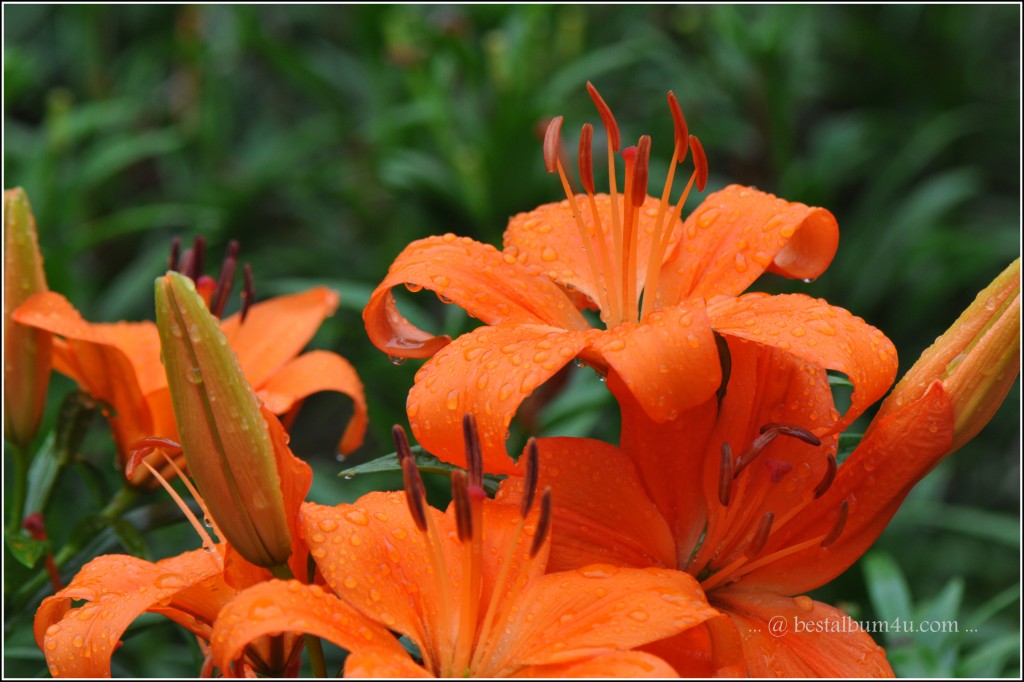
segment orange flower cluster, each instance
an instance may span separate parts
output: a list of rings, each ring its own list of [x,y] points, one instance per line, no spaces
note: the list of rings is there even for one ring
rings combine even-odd
[[[545,164],[560,177],[567,200],[513,217],[502,250],[451,234],[413,242],[398,256],[362,314],[372,343],[395,358],[428,358],[408,395],[408,420],[420,445],[452,465],[451,502],[445,511],[431,508],[404,430],[393,431],[405,491],[370,493],[352,504],[328,506],[306,502],[311,470],[291,454],[278,415],[312,392],[329,389],[351,394],[357,409],[340,449],[359,444],[367,413],[355,371],[340,357],[321,351],[295,357],[338,299],[324,288],[267,302],[219,323],[223,295],[190,266],[156,280],[157,323],[88,324],[58,294],[42,292],[20,304],[12,322],[51,335],[54,366],[106,404],[122,464],[134,484],[167,485],[185,463],[196,487],[181,476],[213,524],[216,542],[192,516],[205,548],[153,563],[129,556],[99,556],[37,610],[34,633],[54,676],[109,676],[111,656],[129,623],[145,611],[162,614],[192,631],[207,654],[205,673],[295,675],[304,649],[316,674],[324,674],[320,637],[347,650],[344,673],[356,677],[892,676],[884,650],[835,608],[804,595],[841,574],[872,545],[915,483],[986,424],[1019,372],[1020,266],[1016,260],[927,352],[887,398],[854,452],[839,462],[838,436],[889,390],[897,371],[896,350],[882,333],[845,310],[806,296],[745,293],[764,271],[809,280],[828,268],[838,245],[838,225],[831,213],[735,185],[712,194],[684,220],[681,212],[692,188],[705,189],[708,162],[671,92],[667,99],[676,130],[669,174],[659,198],[647,196],[650,136],[623,150],[615,117],[592,84],[587,86],[606,131],[609,192],[595,193],[591,126],[583,126],[579,151],[580,195],[573,192],[559,153],[560,116],[551,122],[544,143]],[[525,398],[574,359],[595,369],[618,402],[623,424],[618,446],[581,437],[532,439],[516,461],[504,446],[511,420]],[[455,340],[418,330],[399,313],[391,289],[430,290],[485,323]],[[855,389],[845,414],[836,410],[827,371],[846,375]],[[685,189],[672,201],[675,169],[689,156],[695,165]],[[484,473],[507,475],[493,500],[485,493]],[[768,624],[781,616],[790,626],[780,637]],[[617,164],[625,165],[621,192]]]

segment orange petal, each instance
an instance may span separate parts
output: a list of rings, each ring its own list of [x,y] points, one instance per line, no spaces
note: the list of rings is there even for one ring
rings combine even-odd
[[[345,659],[344,668],[345,678],[375,678],[388,679],[423,678],[433,678],[434,676],[422,666],[414,662],[407,652],[403,655],[376,650],[354,651]]]
[[[624,323],[595,336],[583,358],[600,366],[606,364],[618,374],[627,390],[635,396],[648,415],[655,421],[662,422],[677,418],[682,411],[700,404],[713,395],[721,384],[721,369],[712,330],[702,301],[693,300],[651,313],[642,323]]]
[[[408,398],[408,414],[414,434],[422,446],[445,461],[465,467],[462,415],[466,413],[475,413],[481,442],[485,472],[517,474],[514,461],[506,453],[505,440],[512,417],[524,399],[577,355],[593,332],[573,332],[547,326],[503,324],[499,326],[481,327],[459,338],[446,347],[420,369]]]
[[[592,272],[587,254],[587,247],[599,251],[597,244],[598,234],[602,234],[606,253],[615,254],[611,218],[611,200],[607,194],[595,195],[598,213],[603,223],[603,233],[599,233],[593,219],[589,201],[585,195],[576,196],[576,200],[592,243],[589,247],[584,245],[568,200],[543,205],[532,211],[518,214],[511,219],[504,236],[505,252],[516,256],[521,263],[538,266],[553,280],[584,293],[596,304],[600,299],[601,285]],[[641,290],[646,279],[651,239],[661,200],[648,196],[640,212],[637,236],[637,291]],[[669,252],[681,233],[681,225],[677,220],[669,244]]]
[[[826,301],[797,294],[770,296],[755,293],[732,299],[722,298],[709,305],[708,312],[714,328],[723,335],[739,337],[784,350],[814,365],[844,373],[854,386],[850,408],[828,431],[838,433],[854,421],[864,410],[883,395],[893,382],[897,368],[896,350],[890,341],[877,329],[843,309],[829,305]]]
[[[715,599],[740,630],[748,674],[752,677],[816,677],[851,678],[892,677],[893,672],[885,657],[885,651],[847,615],[836,609],[805,596],[790,598],[766,592],[729,590],[715,591]]]
[[[837,436],[826,437],[818,447],[788,437],[777,437],[731,482],[729,506],[723,506],[719,496],[722,474],[721,446],[729,442],[735,461],[760,434],[761,425],[779,423],[801,427],[812,432],[823,432],[838,418],[825,370],[780,350],[730,337],[731,376],[714,430],[707,444],[702,474],[704,499],[708,501],[708,523],[701,550],[688,570],[699,573],[710,560],[715,568],[727,565],[748,547],[751,532],[769,511],[779,520],[791,509],[808,501],[827,470],[827,452],[835,451]]]
[[[677,566],[685,563],[690,549],[697,543],[703,531],[706,515],[701,485],[701,473],[711,431],[714,427],[718,402],[712,397],[699,406],[683,412],[675,419],[662,423],[654,423],[634,396],[618,383],[617,375],[613,373],[608,380],[609,388],[618,398],[622,417],[620,448],[634,464],[645,489],[656,507],[667,523],[675,540],[675,552],[682,555],[667,565]]]
[[[626,651],[605,654],[570,663],[538,666],[526,666],[511,677],[532,678],[587,678],[591,679],[602,678],[636,678],[651,679],[680,677],[668,663],[653,655],[638,651]]]
[[[353,399],[354,413],[338,446],[341,454],[347,454],[362,444],[367,424],[367,407],[362,383],[352,365],[342,357],[331,352],[315,350],[304,354],[290,361],[270,376],[257,393],[268,409],[276,414],[285,414],[296,401],[321,391],[338,391]]]
[[[222,569],[220,557],[202,550],[195,550],[154,564],[131,556],[109,555],[99,557],[86,564],[67,587],[43,601],[36,613],[34,627],[35,640],[45,654],[51,675],[65,677],[110,677],[110,657],[119,644],[120,636],[135,619],[144,612],[156,610],[168,611],[161,603],[169,603],[175,596],[208,579],[219,575]],[[205,608],[177,621],[197,634],[207,634],[216,612]],[[86,600],[85,604],[69,610],[70,600]]]
[[[832,261],[838,245],[838,226],[833,215],[827,210],[789,202],[752,188],[732,185],[707,197],[701,205],[685,222],[677,252],[664,264],[657,296],[660,305],[668,305],[687,298],[698,297],[710,298],[718,294],[737,295],[743,292],[766,270],[792,278],[813,279],[820,275]]]
[[[615,447],[596,440],[573,438],[545,438],[537,440],[540,466],[537,489],[552,488],[552,545],[548,563],[548,571],[561,571],[598,562],[632,567],[676,566],[675,542],[664,520],[649,498],[630,458]],[[518,505],[523,481],[522,477],[510,477],[502,483],[496,500]]]
[[[689,678],[746,677],[746,668],[743,658],[742,643],[737,629],[728,616],[721,614],[675,636],[646,645],[641,650],[657,656],[673,667],[680,676]]]
[[[507,601],[507,596],[543,575],[546,567],[550,542],[546,543],[533,557],[529,555],[539,515],[539,504],[535,503],[523,526],[523,531],[516,538],[515,531],[521,518],[518,500],[515,505],[497,503],[492,500],[485,500],[483,508],[483,535],[481,604],[489,604],[494,594],[500,595],[498,599]],[[506,579],[499,588],[496,583],[507,555],[509,564]],[[447,512],[453,520],[451,525],[455,527],[454,516],[455,512],[453,504]],[[512,552],[507,552],[514,539],[517,546]]]
[[[396,310],[391,288],[406,284],[412,289],[426,288],[460,306],[472,316],[492,325],[501,323],[553,325],[559,328],[581,330],[589,326],[563,291],[542,272],[520,264],[509,254],[504,255],[493,247],[451,234],[412,242],[394,261],[387,276],[372,294],[363,316],[371,340],[378,348],[392,356],[422,358],[434,354],[447,343],[447,337],[434,336],[415,327]]]
[[[442,580],[446,585],[456,582],[461,573],[461,548],[455,540],[442,543],[447,556],[446,565],[454,576],[434,577],[429,545],[413,522],[403,493],[375,493],[362,496],[355,504],[330,507],[306,503],[302,509],[302,526],[312,554],[324,579],[342,599],[374,621],[408,636],[423,650],[439,634],[442,597],[437,587]],[[428,508],[442,540],[455,535],[454,525],[446,515],[436,509]]]
[[[605,564],[594,564],[577,570],[544,575],[522,593],[520,608],[485,667],[494,673],[510,672],[522,665],[540,665],[564,663],[618,651],[625,651],[681,632],[718,614],[708,604],[698,583],[689,575],[679,571],[651,568],[642,569],[620,568]]]
[[[148,323],[93,324],[86,322],[64,297],[52,292],[43,292],[32,297],[15,312],[14,319],[19,323],[48,331],[65,338],[54,346],[54,367],[72,378],[91,396],[110,405],[114,409],[109,419],[122,455],[126,454],[128,446],[141,438],[151,436],[176,436],[176,433],[154,433],[152,417],[144,394],[167,385],[160,359],[158,338],[155,325]]]
[[[339,302],[339,295],[328,288],[319,286],[297,294],[276,297],[254,305],[248,312],[245,322],[241,323],[239,313],[221,321],[221,328],[235,352],[248,381],[257,390],[261,389],[265,381],[276,371],[300,353],[317,331],[324,319],[333,314]]]
[[[282,581],[276,580],[259,584],[240,593],[221,613],[217,620],[212,641],[214,661],[221,670],[228,671],[231,664],[240,657],[251,642],[264,635],[285,632],[308,633],[325,639],[348,651],[368,650],[396,657],[408,655],[394,637],[386,630],[357,612],[335,596],[324,591],[320,586],[303,584],[297,581]]]
[[[308,464],[294,455],[288,446],[289,436],[275,416],[263,408],[262,413],[267,425],[274,451],[276,467],[280,480],[287,522],[291,538],[292,552],[288,561],[294,576],[305,576],[308,571],[308,547],[304,539],[304,534],[300,529],[300,510],[312,484],[312,469]]]
[[[939,382],[935,382],[921,399],[873,424],[867,436],[839,468],[835,479],[828,491],[772,536],[762,553],[767,555],[776,550],[828,534],[835,523],[837,509],[844,500],[848,502],[848,517],[839,538],[826,549],[815,542],[810,548],[788,555],[742,577],[742,585],[756,585],[787,594],[795,594],[811,590],[829,581],[847,569],[874,543],[912,487],[932,469],[949,450],[953,439],[953,410],[949,399]]]

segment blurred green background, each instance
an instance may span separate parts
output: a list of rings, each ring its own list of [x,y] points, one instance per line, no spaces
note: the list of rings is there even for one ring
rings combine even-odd
[[[670,156],[671,120],[663,97],[672,88],[708,154],[712,189],[737,181],[834,212],[842,229],[839,254],[829,272],[811,285],[765,278],[756,288],[821,295],[886,331],[900,350],[901,372],[1020,251],[1020,8],[1016,6],[591,6],[4,6],[4,187],[25,187],[37,217],[50,287],[68,296],[89,320],[152,319],[153,279],[164,270],[171,237],[205,236],[214,262],[233,238],[254,268],[258,299],[324,282],[342,292],[342,306],[313,342],[346,355],[361,372],[370,406],[371,430],[354,463],[391,451],[389,427],[406,421],[403,404],[418,362],[395,367],[367,341],[359,312],[397,253],[413,239],[450,231],[498,245],[509,216],[562,196],[557,182],[543,172],[540,138],[547,117],[565,113],[567,132],[596,119],[583,85],[592,80],[615,111],[626,139],[653,134],[652,175],[659,184]],[[958,620],[957,634],[892,633],[878,636],[899,675],[1019,676],[1020,382],[992,424],[920,485],[867,558],[815,596],[844,607],[855,617]],[[366,476],[340,480],[332,448],[351,409],[341,397],[311,400],[295,429],[296,449],[315,464],[315,499],[333,503],[394,480]],[[114,660],[114,675],[169,676],[197,674],[199,651],[184,632],[154,617],[134,627]],[[71,469],[58,484],[61,503],[46,518],[58,546],[84,508],[95,510],[117,485],[104,423],[97,417],[79,455],[90,487]],[[614,407],[590,372],[577,370],[566,392],[541,415],[534,432],[614,437]],[[26,572],[5,553],[5,675],[47,675],[43,658],[30,639],[34,595],[15,594]],[[146,533],[144,552],[157,559],[197,545],[194,535],[176,526]],[[451,332],[467,328],[465,318],[423,295],[408,298],[409,312]],[[49,424],[70,382],[53,380]],[[142,502],[158,512],[167,501],[155,495]],[[109,537],[105,551],[123,551]]]

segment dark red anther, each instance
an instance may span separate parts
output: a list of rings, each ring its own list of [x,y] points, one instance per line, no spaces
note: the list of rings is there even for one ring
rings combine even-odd
[[[720,467],[719,498],[721,504],[726,507],[729,505],[733,480],[734,480],[733,465],[733,461],[731,447],[727,442],[723,442],[721,449],[721,463]]]
[[[821,542],[821,548],[827,548],[836,542],[840,536],[845,526],[848,517],[849,505],[847,500],[843,500],[838,510],[835,522],[831,530]]]
[[[397,457],[400,464],[406,459],[410,459],[413,457],[406,433],[402,426],[395,424],[392,428],[392,436],[395,444]]]
[[[549,123],[547,127],[543,143],[543,152],[545,167],[548,173],[553,173],[557,170],[560,130],[564,117],[560,115],[552,119]]]
[[[689,146],[688,135],[688,127],[678,102],[673,92],[669,91],[667,97],[668,103],[672,114],[674,126],[675,145],[681,149],[681,154],[677,160],[677,163],[682,163],[686,158]]]
[[[766,544],[769,537],[773,522],[774,516],[772,512],[767,512],[762,518],[756,531],[752,539],[745,552],[745,556],[749,559],[755,558],[763,549]]]
[[[690,148],[693,154],[696,176],[696,184],[698,191],[703,192],[707,182],[708,176],[708,167],[705,153],[701,143],[697,137],[693,135],[689,135]]]
[[[179,263],[181,241],[179,237],[174,237],[171,244],[168,271],[177,271]]]
[[[248,312],[254,301],[254,293],[253,278],[250,263],[245,263],[243,267],[243,274],[244,286],[242,294],[242,304],[240,314],[240,320],[243,324]]]
[[[535,439],[531,438],[528,442],[526,448],[526,464],[521,503],[521,515],[524,519],[531,510],[535,494],[538,481],[539,467],[539,453],[537,444]]]
[[[835,456],[830,453],[827,456],[827,468],[825,474],[822,479],[816,487],[814,491],[814,498],[817,499],[826,493],[834,480],[837,472],[837,462]]]
[[[215,317],[220,318],[226,305],[229,296],[232,289],[237,267],[237,257],[239,249],[239,244],[235,239],[229,242],[212,300],[210,310]]]
[[[451,475],[452,501],[455,512],[458,537],[461,542],[467,542],[473,538],[473,529],[472,508],[468,488],[468,480],[465,472],[458,470],[453,470]]]
[[[632,194],[631,199],[633,206],[638,207],[642,206],[647,196],[647,192],[649,169],[649,161],[651,145],[651,139],[649,135],[643,135],[638,142],[635,161],[633,167],[633,173]]]
[[[551,490],[549,486],[543,492],[540,503],[540,512],[535,532],[529,554],[532,559],[539,551],[543,545],[549,534],[551,525],[552,506],[551,499]]]
[[[188,249],[185,253],[182,259],[180,272],[195,282],[203,272],[206,245],[205,238],[200,235],[195,237],[192,248]]]
[[[483,470],[481,446],[474,414],[466,413],[463,418],[463,427],[466,459],[470,485],[482,488],[483,484]]]
[[[427,533],[427,526],[425,490],[419,471],[413,459],[410,457],[402,460],[403,477],[407,503],[412,519],[420,532]]]
[[[588,81],[587,86],[588,93],[595,105],[606,129],[610,146],[613,151],[618,151],[620,147],[620,137],[617,123],[610,109],[592,83]]]
[[[766,423],[761,428],[759,432],[763,434],[770,430],[778,431],[779,434],[795,438],[813,446],[821,446],[821,441],[816,435],[804,428],[794,425],[779,423]]]
[[[763,432],[753,440],[748,448],[741,455],[737,457],[733,470],[733,474],[734,478],[738,477],[741,471],[754,461],[761,452],[779,435],[779,431],[775,429],[770,429]]]
[[[592,153],[593,126],[588,123],[583,125],[580,138],[578,161],[580,180],[583,187],[588,194],[594,194],[595,190],[594,187]]]
[[[162,450],[171,457],[179,456],[182,451],[181,444],[171,439],[159,437],[147,437],[134,442],[129,449],[129,455],[126,462],[124,472],[127,480],[133,479],[136,469],[148,455],[157,449]]]

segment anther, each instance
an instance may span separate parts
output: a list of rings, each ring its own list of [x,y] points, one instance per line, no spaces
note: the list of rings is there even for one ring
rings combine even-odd
[[[731,354],[728,344],[724,336],[713,330],[712,331],[716,344],[721,370],[721,382],[716,394],[718,409],[721,410],[722,403],[726,395],[729,380],[731,376],[732,363]]]
[[[681,163],[685,160],[687,153],[689,144],[688,137],[688,127],[678,102],[673,92],[669,91],[667,97],[668,103],[672,114],[674,125],[675,145],[681,149],[681,154],[677,160],[677,163]]]
[[[168,271],[177,271],[179,263],[181,241],[179,237],[174,237],[171,244]]]
[[[821,441],[816,435],[804,428],[794,425],[779,423],[766,423],[761,428],[759,432],[763,434],[770,430],[778,431],[779,435],[784,435],[795,438],[813,446],[821,446]]]
[[[745,556],[749,559],[755,558],[763,549],[769,537],[773,522],[774,516],[772,512],[767,512],[762,518],[756,531],[752,539],[745,552]]]
[[[693,154],[696,177],[696,184],[698,191],[703,192],[707,182],[708,176],[708,167],[705,153],[701,143],[697,137],[693,135],[689,135],[689,141],[691,150]]]
[[[546,130],[543,145],[543,153],[545,166],[548,173],[552,173],[556,172],[558,163],[558,153],[560,130],[564,117],[560,115],[550,121]]]
[[[642,206],[647,196],[650,148],[651,148],[651,139],[649,135],[642,135],[636,148],[636,155],[633,167],[633,173],[632,194],[631,198],[633,206],[638,207]]]
[[[722,505],[727,507],[729,505],[732,485],[734,479],[732,454],[731,447],[727,442],[723,442],[721,449],[721,460],[719,490],[719,499]]]
[[[405,460],[413,457],[407,436],[404,429],[401,425],[395,424],[392,428],[392,437],[396,447],[396,453],[400,466]]]
[[[610,109],[592,83],[588,81],[587,86],[588,93],[595,105],[607,131],[610,145],[613,151],[617,151],[620,147],[620,137],[617,123]]]
[[[212,300],[210,311],[216,317],[220,318],[222,314],[232,288],[237,267],[237,257],[239,249],[239,244],[235,239],[229,242],[215,291]]]
[[[540,511],[535,532],[528,557],[533,558],[537,554],[543,545],[550,531],[551,519],[551,490],[549,486],[542,494],[540,505]]]
[[[526,466],[521,503],[521,517],[525,518],[528,514],[532,506],[538,481],[539,465],[539,453],[537,444],[535,439],[531,438],[528,442],[526,448]]]
[[[195,281],[203,274],[203,269],[205,257],[205,249],[206,245],[205,238],[200,235],[195,237],[192,248],[186,251],[182,260],[180,271],[189,278]]]
[[[406,499],[412,519],[419,531],[423,533],[427,533],[427,525],[425,495],[425,491],[422,481],[414,460],[410,457],[402,460],[402,466]]]
[[[472,509],[468,489],[468,480],[464,471],[454,470],[451,477],[452,493],[452,501],[455,512],[458,537],[461,542],[466,542],[472,539],[473,535]]]
[[[593,126],[588,123],[583,125],[580,138],[578,160],[580,182],[588,194],[594,194],[595,190],[593,175],[592,152]]]
[[[836,542],[840,536],[845,526],[848,517],[849,505],[847,500],[843,500],[838,510],[836,520],[831,530],[822,541],[820,547],[827,548]]]
[[[147,437],[134,442],[129,449],[129,455],[126,462],[124,472],[126,479],[132,480],[135,472],[144,459],[156,449],[161,449],[175,457],[182,452],[181,444],[171,439],[159,437]]]
[[[469,475],[469,485],[482,488],[483,484],[483,470],[481,446],[475,418],[470,412],[463,416],[463,428],[465,444],[465,451],[467,464],[466,469]]]
[[[827,459],[827,468],[824,476],[814,490],[814,498],[817,499],[826,493],[833,482],[837,472],[837,464],[835,456],[829,452]]]
[[[247,262],[243,267],[244,288],[242,294],[242,304],[240,314],[240,320],[244,323],[248,312],[254,301],[254,291],[252,271],[250,266]]]

